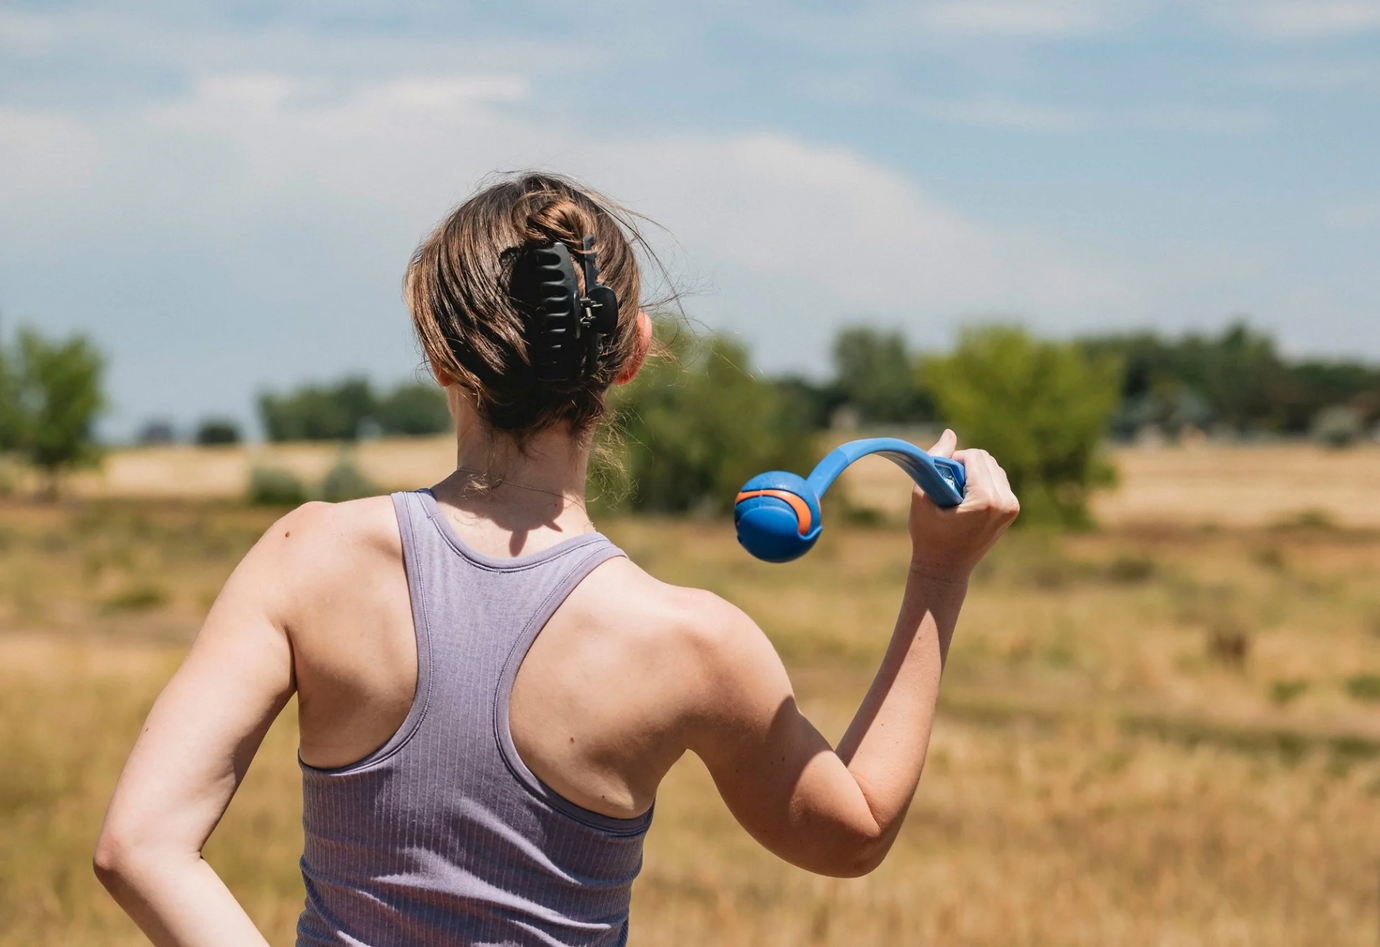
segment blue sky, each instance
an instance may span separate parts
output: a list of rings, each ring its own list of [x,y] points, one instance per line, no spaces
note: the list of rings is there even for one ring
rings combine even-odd
[[[186,425],[211,412],[251,419],[255,392],[360,370],[385,383],[410,376],[419,362],[399,294],[403,265],[419,238],[488,173],[536,165],[579,175],[666,226],[659,238],[696,319],[742,336],[762,369],[823,373],[837,326],[863,319],[903,328],[918,346],[943,347],[964,321],[1003,317],[1055,335],[1136,327],[1213,329],[1244,312],[1294,353],[1380,357],[1380,0],[932,0],[908,3],[409,3],[48,3],[0,2],[0,331],[21,323],[92,334],[109,356],[112,406],[105,428],[117,437],[158,415]]]

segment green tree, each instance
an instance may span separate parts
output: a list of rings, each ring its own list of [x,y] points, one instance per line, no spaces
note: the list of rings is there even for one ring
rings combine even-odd
[[[322,440],[355,440],[359,435],[361,426],[374,415],[376,403],[372,387],[366,378],[352,377],[328,386],[307,385],[285,395],[263,393],[259,399],[260,418],[266,437],[271,441]]]
[[[798,408],[775,386],[752,375],[746,349],[721,335],[698,339],[682,333],[668,341],[675,358],[650,361],[632,384],[616,392],[614,405],[618,427],[623,432],[625,470],[633,485],[629,505],[641,510],[678,513],[727,511],[741,485],[752,476],[770,469],[805,471],[813,459],[808,427]],[[658,327],[663,336],[670,330]]]
[[[4,348],[0,345],[0,454],[19,448],[19,426],[17,382],[12,360]]]
[[[853,405],[862,421],[874,423],[903,423],[932,418],[932,406],[923,389],[917,384],[914,362],[901,332],[886,332],[870,326],[853,326],[838,332],[833,345],[835,384],[841,401]]]
[[[374,417],[384,434],[417,435],[444,433],[452,430],[453,424],[447,405],[445,392],[434,382],[414,382],[399,385],[377,403],[374,410]]]
[[[196,430],[194,438],[196,444],[205,446],[238,444],[242,438],[241,431],[238,423],[232,419],[220,417],[210,417],[202,420]]]
[[[1215,336],[1191,333],[1169,340],[1151,332],[1083,339],[1082,344],[1093,355],[1115,353],[1124,360],[1123,404],[1113,423],[1114,432],[1125,437],[1148,424],[1173,434],[1185,426],[1217,426],[1242,433],[1271,432],[1301,435],[1316,427],[1320,413],[1342,405],[1357,413],[1367,425],[1380,416],[1380,367],[1356,361],[1322,360],[1290,361],[1279,355],[1272,339],[1238,320]]]
[[[93,424],[104,403],[101,387],[104,360],[89,340],[79,335],[60,342],[47,341],[35,331],[26,329],[19,332],[13,366],[4,373],[8,380],[7,438],[26,455],[29,461],[47,475],[47,493],[55,497],[61,472],[66,468],[97,459]]]
[[[1108,418],[1118,404],[1122,365],[1114,355],[1089,356],[1079,345],[1035,340],[1018,327],[992,326],[965,330],[953,354],[926,361],[926,378],[942,417],[958,432],[963,442],[990,450],[1006,470],[1023,509],[1022,521],[1080,527],[1089,523],[1087,503],[1091,489],[1110,480],[1113,472],[1098,453]]]

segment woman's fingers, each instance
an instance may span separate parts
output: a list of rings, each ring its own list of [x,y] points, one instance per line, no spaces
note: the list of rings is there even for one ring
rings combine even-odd
[[[933,456],[944,457],[948,458],[953,456],[957,445],[957,438],[955,432],[946,428],[937,442],[927,452]]]
[[[965,464],[966,485],[963,505],[971,509],[979,506],[998,511],[1013,520],[1019,512],[1019,501],[1013,492],[1006,472],[988,451],[978,448],[957,449],[957,437],[951,429],[946,429],[929,452],[934,456],[950,457]]]
[[[1015,500],[1004,472],[989,452],[979,449],[965,449],[954,454],[954,459],[964,462],[966,477],[966,494],[964,504],[970,508],[978,507],[1006,511],[1015,507]]]

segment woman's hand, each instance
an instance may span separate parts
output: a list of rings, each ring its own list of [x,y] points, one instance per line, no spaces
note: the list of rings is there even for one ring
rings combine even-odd
[[[913,493],[909,524],[913,547],[912,569],[930,578],[958,582],[966,581],[972,570],[1019,513],[1019,502],[1012,491],[1006,474],[988,451],[974,449],[955,451],[957,439],[953,431],[946,429],[939,440],[929,451],[933,456],[950,457],[965,464],[966,496],[958,507],[941,508],[917,487]]]

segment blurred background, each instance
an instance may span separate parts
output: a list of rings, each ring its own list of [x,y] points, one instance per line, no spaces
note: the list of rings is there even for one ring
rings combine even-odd
[[[492,174],[535,166],[574,174],[660,224],[648,236],[669,269],[651,295],[681,294],[657,329],[672,353],[619,393],[592,489],[599,525],[658,578],[714,589],[754,615],[787,660],[803,706],[830,737],[840,736],[879,659],[905,579],[907,480],[883,460],[861,461],[826,498],[829,528],[811,556],[785,568],[753,562],[734,543],[726,510],[743,480],[773,466],[801,472],[842,439],[892,433],[925,445],[945,424],[999,456],[1024,502],[1021,522],[978,573],[951,657],[927,770],[896,852],[865,880],[820,880],[774,861],[732,823],[697,760],[682,761],[664,786],[634,904],[634,944],[1371,945],[1380,941],[1380,274],[1380,3],[1375,0],[931,0],[906,4],[665,4],[101,3],[0,3],[0,946],[141,943],[86,867],[105,801],[139,724],[237,559],[278,514],[307,499],[336,500],[435,483],[454,461],[444,400],[422,370],[399,288],[406,257],[432,226]],[[275,943],[289,943],[299,905],[300,803],[292,709],[273,730],[207,853]]]

